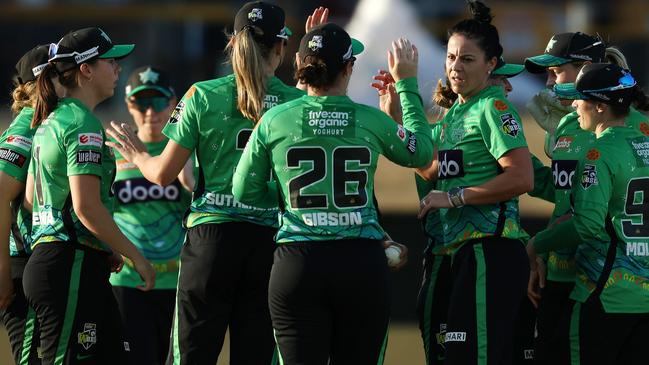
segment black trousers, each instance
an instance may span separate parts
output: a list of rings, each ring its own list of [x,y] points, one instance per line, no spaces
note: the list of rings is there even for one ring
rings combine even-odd
[[[559,322],[557,331],[550,344],[552,348],[548,355],[548,364],[565,365],[617,364],[632,365],[644,365],[649,364],[649,354],[646,350],[649,337],[649,313],[605,313],[599,297],[592,295],[584,304],[570,300]]]
[[[562,282],[547,280],[545,286],[541,292],[541,298],[537,314],[537,330],[538,334],[535,343],[535,364],[543,365],[550,364],[549,360],[550,356],[555,350],[550,344],[553,338],[558,336],[566,339],[568,335],[568,329],[565,325],[559,328],[559,322],[565,314],[570,305],[570,301],[569,296],[574,287],[574,282]],[[557,330],[566,331],[564,334],[557,334]]]
[[[424,351],[427,365],[440,364],[444,364],[445,354],[445,338],[447,322],[448,305],[451,289],[451,256],[437,256],[428,251],[424,253],[424,261],[423,278],[418,297],[417,311],[419,326],[424,346]]]
[[[128,363],[127,357],[129,346],[123,335],[118,308],[109,283],[110,270],[106,254],[96,250],[65,242],[41,243],[36,246],[25,268],[23,282],[25,293],[29,303],[35,310],[40,328],[40,339],[42,364],[121,364]]]
[[[29,257],[10,257],[11,269],[11,274],[13,282],[14,292],[14,298],[9,307],[1,312],[0,315],[3,324],[7,331],[15,363],[18,365],[25,365],[40,364],[40,359],[38,358],[39,336],[39,331],[35,312],[28,304],[24,294],[23,285],[23,271]]]
[[[529,274],[529,265],[524,246],[520,241],[496,237],[468,241],[455,255],[451,269],[453,284],[450,297],[445,339],[446,355],[445,364],[509,364],[513,362],[513,338],[520,305],[526,294]]]
[[[176,299],[176,307],[169,353],[166,364],[194,365],[215,364],[222,348],[226,331],[229,326],[230,340],[230,364],[237,365],[242,364],[257,365],[269,364],[274,360],[275,348],[268,306],[268,283],[275,247],[273,239],[276,229],[245,222],[230,222],[217,224],[205,224],[190,228],[180,256],[180,269]]]
[[[119,307],[125,335],[130,345],[130,360],[133,365],[142,364],[157,365],[164,364],[168,353],[169,344],[175,299],[176,290],[158,289],[144,292],[136,288],[120,286],[114,286],[113,291]]]
[[[386,257],[381,242],[367,239],[355,239],[321,242],[305,242],[282,245],[277,249],[271,275],[269,291],[269,301],[272,320],[282,364],[287,365],[371,365],[382,364],[386,346],[389,317],[388,272]]]

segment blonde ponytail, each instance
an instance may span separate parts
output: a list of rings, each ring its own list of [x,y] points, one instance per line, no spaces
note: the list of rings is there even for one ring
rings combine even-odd
[[[36,85],[35,81],[31,81],[23,84],[17,84],[12,93],[12,102],[11,109],[12,113],[17,114],[25,107],[33,107],[35,103],[36,99],[35,88],[36,90]]]
[[[266,64],[270,49],[266,46],[255,41],[255,36],[256,28],[247,26],[239,32],[231,37],[226,49],[229,55],[235,77],[237,90],[237,107],[243,116],[257,123],[263,114],[263,107],[267,89],[267,85]]]

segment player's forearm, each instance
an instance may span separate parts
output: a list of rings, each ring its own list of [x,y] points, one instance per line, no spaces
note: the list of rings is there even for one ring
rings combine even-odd
[[[396,89],[401,101],[403,116],[403,127],[409,132],[406,137],[407,156],[401,156],[395,159],[398,163],[408,166],[417,167],[422,167],[426,166],[431,162],[433,155],[433,142],[431,136],[431,132],[423,109],[423,105],[419,93],[416,78],[408,78],[397,82]]]
[[[1,199],[0,202],[0,272],[6,272],[10,269],[9,250],[9,238],[11,231],[11,227],[12,217],[10,203],[7,199]]]
[[[180,169],[175,169],[165,163],[161,155],[155,156],[150,156],[148,153],[144,152],[136,155],[133,162],[137,165],[144,177],[148,180],[158,185],[165,186],[172,183],[180,173],[182,169],[182,164]]]
[[[80,204],[74,204],[74,209],[76,214],[86,228],[96,237],[110,246],[111,249],[127,257],[133,261],[139,261],[144,259],[142,255],[137,249],[124,235],[118,228],[109,212],[101,202],[99,201],[93,204],[85,202]]]
[[[530,183],[525,169],[518,167],[516,168],[509,168],[484,184],[477,186],[469,187],[464,190],[464,200],[466,205],[477,205],[492,204],[509,200],[525,193],[530,190]]]
[[[528,193],[531,196],[536,197],[551,202],[555,202],[555,190],[553,182],[552,173],[551,168],[546,166],[535,156],[531,154],[534,173],[534,189]]]
[[[254,177],[240,164],[235,172],[233,176],[233,187],[232,192],[234,199],[244,204],[253,206],[257,206],[264,200],[268,198],[269,192],[269,187],[268,182]]]

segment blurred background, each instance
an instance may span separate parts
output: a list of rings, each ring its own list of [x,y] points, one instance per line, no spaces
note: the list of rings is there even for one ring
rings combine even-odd
[[[4,130],[11,120],[9,109],[14,65],[21,55],[35,45],[56,42],[68,31],[89,26],[100,26],[117,43],[136,43],[135,53],[121,61],[122,76],[114,97],[100,105],[95,111],[103,121],[117,120],[126,121],[128,116],[124,103],[124,88],[127,76],[137,66],[151,64],[171,71],[177,93],[181,95],[193,82],[218,77],[231,72],[222,52],[236,12],[245,1],[201,0],[0,0],[0,44],[4,44],[0,64],[0,129]],[[293,55],[303,34],[306,17],[319,5],[330,8],[330,20],[346,27],[351,36],[363,41],[367,49],[356,62],[349,93],[356,102],[377,106],[376,93],[370,88],[371,78],[378,69],[387,67],[385,55],[391,41],[401,36],[409,37],[420,49],[420,85],[423,99],[430,99],[432,89],[442,74],[445,51],[446,30],[463,17],[469,17],[465,0],[268,0],[284,7],[287,17],[287,25],[294,31],[285,60],[277,75],[287,83],[293,84]],[[485,0],[495,17],[493,22],[499,29],[506,60],[511,63],[521,63],[525,57],[541,54],[552,34],[571,31],[599,34],[608,44],[618,46],[628,58],[632,71],[642,87],[649,84],[649,70],[646,65],[649,35],[649,1],[643,0]],[[409,266],[393,275],[392,323],[386,364],[424,364],[422,345],[416,325],[415,306],[418,287],[421,279],[421,253],[425,243],[416,214],[418,203],[412,172],[382,160],[376,177],[377,195],[385,220],[385,226],[394,239],[410,246]],[[524,120],[525,131],[531,151],[547,163],[543,150],[543,132],[529,116],[524,107],[525,102],[544,85],[544,78],[524,73],[511,80],[515,90],[510,96]],[[524,227],[532,234],[545,226],[552,205],[524,196],[521,200]],[[4,331],[0,335],[0,364],[13,364]],[[219,365],[228,363],[227,349],[223,350]]]

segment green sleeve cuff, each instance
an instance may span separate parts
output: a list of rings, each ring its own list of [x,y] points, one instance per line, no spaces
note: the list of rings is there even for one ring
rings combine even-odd
[[[581,239],[576,230],[574,218],[561,223],[551,228],[546,229],[540,232],[535,236],[534,243],[535,250],[539,254],[566,248],[573,248],[577,246],[581,243]]]
[[[406,92],[412,93],[416,94],[419,98],[422,106],[423,102],[419,93],[418,83],[416,77],[411,77],[404,79],[398,81],[395,86],[397,93]]]

